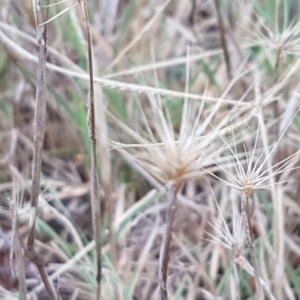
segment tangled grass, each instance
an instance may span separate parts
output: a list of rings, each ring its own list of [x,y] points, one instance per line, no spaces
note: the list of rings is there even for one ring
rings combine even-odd
[[[295,0],[229,1],[187,0],[183,1],[133,0],[87,1],[83,0],[54,2],[4,0],[0,8],[0,241],[0,299],[162,299],[300,299],[300,258],[299,219],[300,214],[299,161],[299,103],[300,85],[299,26],[300,6]]]

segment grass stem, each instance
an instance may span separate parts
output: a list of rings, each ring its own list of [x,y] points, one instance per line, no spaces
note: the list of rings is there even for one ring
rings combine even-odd
[[[178,188],[172,185],[170,185],[168,193],[168,209],[166,218],[166,222],[164,234],[160,252],[159,269],[159,274],[160,296],[161,300],[168,300],[167,287],[168,265],[169,261],[170,253],[169,255],[171,239],[172,231],[172,225],[174,220],[174,216],[176,209],[176,200],[178,192]]]
[[[32,177],[31,196],[30,203],[31,207],[30,212],[30,218],[29,233],[27,243],[27,254],[30,260],[36,265],[47,292],[50,300],[56,300],[55,294],[51,286],[45,269],[34,247],[35,235],[35,227],[37,215],[37,211],[40,188],[40,177],[44,140],[46,125],[46,72],[47,50],[47,24],[40,26],[40,24],[43,24],[41,8],[39,1],[35,0],[33,3],[33,10],[35,18],[37,30],[37,38],[39,47],[38,54],[38,69],[37,80],[36,97],[35,108],[34,131],[34,146],[32,166]],[[46,19],[48,19],[48,10],[47,8]],[[47,0],[47,6],[50,2]]]
[[[227,74],[227,78],[230,79],[232,78],[232,74],[230,58],[228,49],[227,44],[225,33],[225,28],[222,15],[220,9],[220,5],[219,0],[214,0],[217,13],[219,30],[220,34],[221,43],[223,50],[224,57],[226,65]]]
[[[247,195],[244,196],[246,197],[242,197],[241,202],[241,211],[246,239],[246,243],[249,249],[252,263],[254,271],[255,284],[256,288],[256,299],[259,300],[263,300],[264,296],[262,287],[260,279],[260,273],[257,261],[255,255],[255,247],[253,242],[253,238],[251,222],[251,214],[249,200],[250,197]]]
[[[97,290],[96,299],[101,300],[101,288],[102,266],[102,248],[101,235],[102,227],[101,208],[101,204],[99,194],[98,169],[97,166],[97,149],[96,126],[95,114],[94,91],[93,59],[92,54],[92,44],[88,12],[87,6],[87,2],[83,0],[83,12],[85,21],[88,51],[89,84],[88,114],[88,121],[89,137],[91,141],[92,145],[91,162],[91,198],[92,214],[94,237],[96,247],[97,267],[97,273],[96,277],[97,285]]]

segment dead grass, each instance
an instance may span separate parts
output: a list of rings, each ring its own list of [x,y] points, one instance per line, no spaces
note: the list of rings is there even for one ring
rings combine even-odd
[[[169,225],[167,239],[171,243],[165,249],[165,259],[169,263],[163,269],[169,299],[249,299],[254,297],[257,285],[261,285],[266,299],[300,299],[300,241],[299,230],[300,210],[298,157],[300,124],[299,113],[299,23],[300,9],[297,1],[216,1],[220,6],[219,17],[213,1],[203,0],[187,1],[132,0],[88,1],[92,50],[95,103],[95,126],[93,130],[100,183],[97,197],[103,221],[93,219],[103,226],[98,236],[102,241],[102,268],[97,262],[94,238],[90,186],[95,180],[91,173],[91,147],[87,122],[88,94],[92,85],[88,71],[86,27],[81,3],[68,0],[49,8],[48,45],[46,92],[46,125],[39,186],[36,193],[37,212],[34,247],[41,260],[52,290],[62,299],[96,299],[97,276],[102,270],[102,299],[146,300],[159,298],[159,276],[161,249],[163,242],[170,186],[176,187],[176,210]],[[4,0],[0,8],[0,299],[27,299],[44,299],[48,296],[38,270],[25,253],[30,226],[30,206],[34,141],[35,96],[37,87],[38,47],[32,1]],[[246,246],[240,214],[241,191],[250,197],[250,207],[245,210],[252,235],[251,252]],[[254,270],[250,259],[254,257],[257,262]]]

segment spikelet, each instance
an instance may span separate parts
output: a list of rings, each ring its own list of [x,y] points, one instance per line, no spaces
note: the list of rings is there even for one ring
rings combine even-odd
[[[283,173],[291,171],[299,167],[292,167],[299,157],[300,151],[298,151],[274,165],[268,166],[267,162],[272,156],[277,148],[285,133],[298,111],[291,119],[289,123],[276,143],[269,147],[268,151],[257,150],[257,147],[260,130],[257,128],[256,136],[252,152],[251,154],[245,150],[243,154],[245,158],[246,167],[237,152],[237,148],[234,141],[234,150],[223,136],[219,135],[233,156],[234,164],[233,162],[234,172],[229,171],[215,161],[223,171],[230,179],[226,180],[218,176],[214,173],[208,171],[212,176],[216,178],[222,183],[243,192],[246,197],[250,196],[253,191],[259,189],[266,189],[271,187],[270,179],[274,178]],[[281,181],[274,184],[285,183]]]
[[[143,133],[139,134],[131,129],[127,128],[127,132],[140,144],[127,144],[113,143],[113,148],[118,147],[122,153],[134,160],[147,171],[163,184],[170,183],[180,187],[186,182],[194,179],[205,174],[204,168],[210,170],[216,167],[214,162],[230,162],[232,156],[226,157],[221,157],[221,153],[226,149],[218,134],[219,131],[223,131],[232,126],[233,122],[238,119],[240,110],[245,111],[245,106],[241,107],[240,104],[244,98],[243,96],[227,113],[214,129],[209,124],[219,122],[214,120],[216,114],[222,106],[222,101],[227,95],[234,84],[241,76],[242,66],[232,81],[230,85],[216,103],[207,109],[210,112],[205,116],[206,106],[205,100],[200,101],[192,100],[185,96],[181,118],[180,128],[177,133],[172,123],[169,109],[159,95],[148,94],[149,108],[150,112],[142,109],[142,105],[138,103],[140,109],[139,113],[142,120]],[[188,95],[189,73],[189,67],[187,64],[185,94]],[[121,127],[125,128],[124,123]],[[148,106],[143,103],[144,107]]]

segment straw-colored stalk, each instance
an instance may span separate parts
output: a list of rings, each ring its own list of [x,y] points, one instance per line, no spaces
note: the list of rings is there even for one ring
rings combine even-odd
[[[97,137],[96,130],[95,109],[94,96],[95,98],[94,87],[93,62],[92,49],[92,41],[90,32],[90,28],[88,12],[86,0],[82,1],[83,7],[83,13],[85,21],[86,29],[88,52],[89,85],[88,110],[88,116],[87,114],[88,121],[89,137],[91,141],[92,146],[91,161],[91,199],[92,213],[93,225],[94,237],[96,248],[97,268],[97,272],[96,276],[97,286],[96,299],[101,300],[101,289],[102,267],[102,243],[101,238],[102,228],[101,205],[99,191],[98,173],[97,162]]]
[[[32,180],[30,206],[31,204],[30,216],[29,233],[27,243],[27,254],[31,261],[36,265],[49,297],[52,300],[56,300],[56,297],[50,283],[44,267],[34,247],[35,235],[35,227],[37,215],[38,201],[40,190],[40,178],[44,140],[46,125],[46,72],[47,50],[47,24],[43,25],[41,6],[38,0],[34,0],[33,3],[33,8],[37,29],[37,38],[39,46],[38,59],[37,90],[36,91],[35,115],[34,126],[34,146],[32,166]],[[48,10],[47,8],[46,19],[48,16]]]

